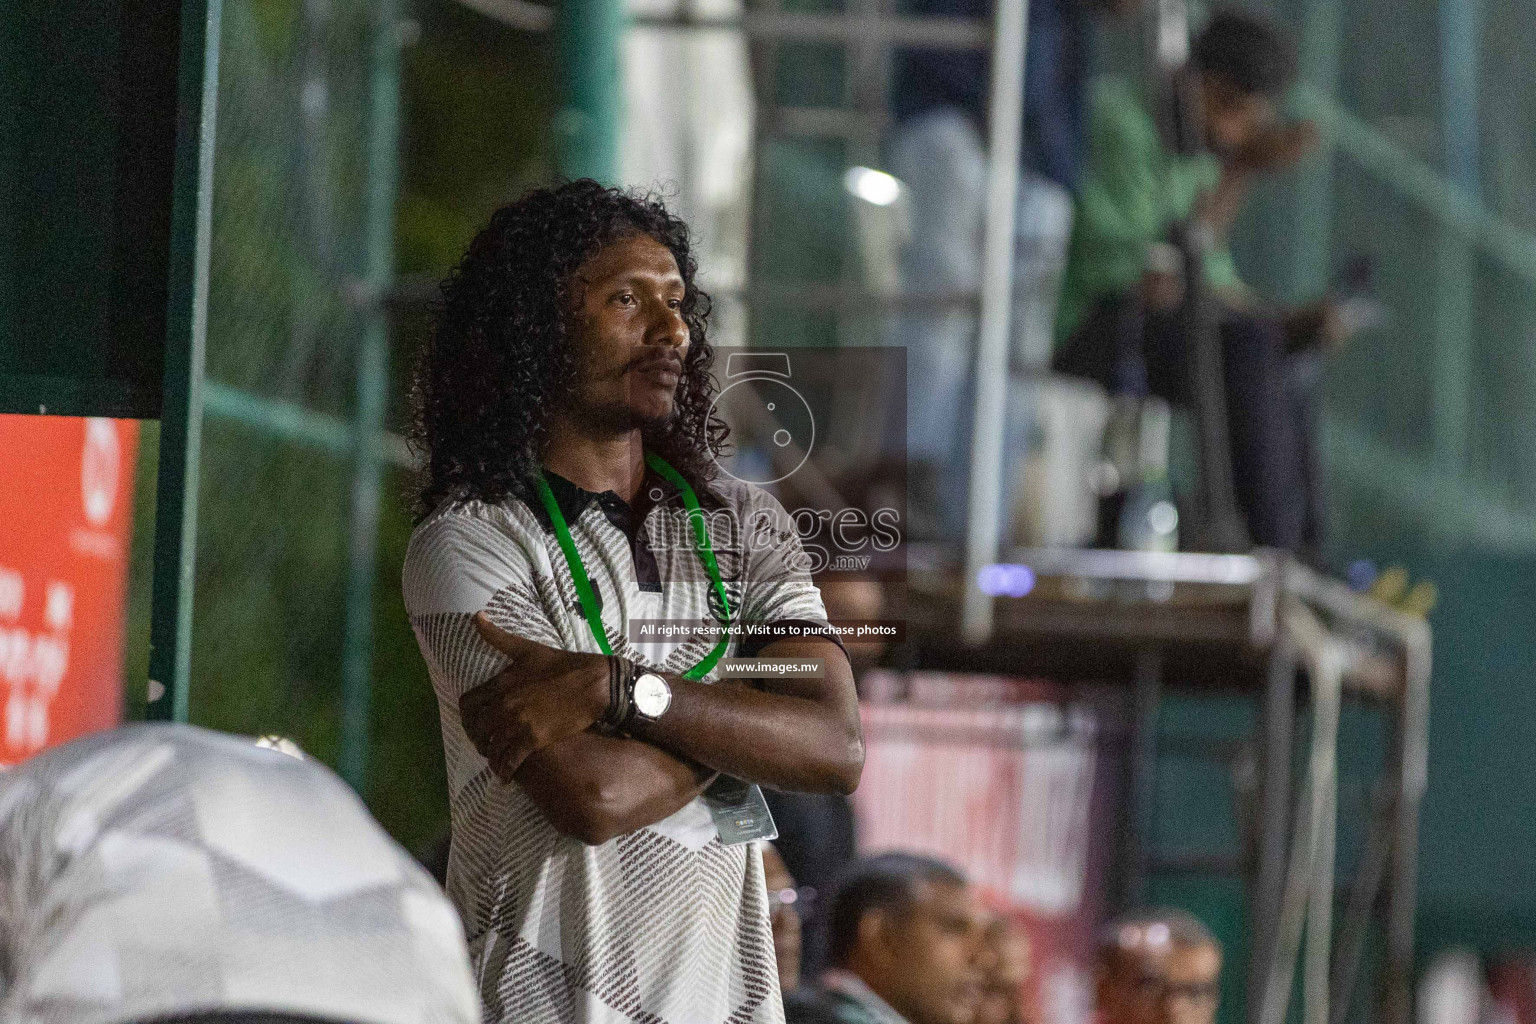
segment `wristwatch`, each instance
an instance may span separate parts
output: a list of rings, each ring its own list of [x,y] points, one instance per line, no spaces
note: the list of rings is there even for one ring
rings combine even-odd
[[[611,734],[622,734],[625,728],[636,719],[654,722],[668,710],[672,696],[670,686],[663,676],[644,669],[637,662],[611,655],[608,660],[609,668],[610,699],[608,709],[598,723],[601,729]]]
[[[642,672],[633,678],[630,689],[630,704],[633,716],[645,721],[656,721],[666,712],[670,705],[672,694],[669,683],[662,676],[653,672]]]

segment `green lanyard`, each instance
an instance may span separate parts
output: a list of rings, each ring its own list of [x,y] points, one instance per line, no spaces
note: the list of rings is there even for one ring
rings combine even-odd
[[[605,655],[613,656],[613,652],[607,639],[591,584],[564,517],[542,471],[536,479],[539,495],[553,525],[560,546],[572,575],[579,599],[592,635]],[[681,492],[694,534],[697,552],[721,601],[727,623],[731,617],[730,604],[711,545],[703,513],[693,489],[677,471],[657,455],[646,453],[646,463]],[[705,676],[725,653],[731,640],[728,634],[722,636],[713,650],[682,676],[687,679],[698,680]]]

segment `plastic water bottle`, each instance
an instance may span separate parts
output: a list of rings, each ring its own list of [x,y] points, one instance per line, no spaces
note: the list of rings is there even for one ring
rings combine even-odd
[[[1178,550],[1179,513],[1174,502],[1168,476],[1169,439],[1171,426],[1171,410],[1165,401],[1150,397],[1141,400],[1138,420],[1136,473],[1134,481],[1127,491],[1119,513],[1116,538],[1118,547],[1124,550],[1151,552],[1174,552]]]

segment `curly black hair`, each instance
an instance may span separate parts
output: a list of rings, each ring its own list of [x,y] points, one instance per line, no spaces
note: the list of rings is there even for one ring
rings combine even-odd
[[[682,312],[691,336],[672,416],[664,425],[645,429],[644,446],[669,461],[687,479],[701,487],[712,479],[729,428],[711,409],[717,386],[708,372],[715,356],[706,336],[711,300],[698,286],[687,226],[654,195],[608,188],[588,178],[536,190],[496,211],[444,282],[414,374],[412,445],[424,459],[416,512],[424,517],[445,500],[500,501],[511,495],[528,498],[546,446],[549,412],[570,395],[576,381],[573,274],[607,244],[638,233],[650,236],[672,252],[685,284]]]

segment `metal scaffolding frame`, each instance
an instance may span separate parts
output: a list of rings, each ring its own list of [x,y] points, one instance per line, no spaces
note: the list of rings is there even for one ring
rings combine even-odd
[[[1195,585],[1249,584],[1255,593],[1249,640],[1269,649],[1267,674],[1262,683],[1264,772],[1252,868],[1255,950],[1248,1015],[1253,1024],[1283,1024],[1298,954],[1301,958],[1306,1024],[1341,1024],[1358,981],[1366,934],[1385,896],[1384,1021],[1408,1022],[1418,811],[1424,783],[1430,639],[1425,623],[1370,604],[1299,566],[1264,557],[1180,554],[1165,564],[1132,565],[1140,556],[1111,552],[1035,552],[1017,559],[1067,559],[1074,573],[1141,580],[1165,579],[1174,565]],[[651,28],[740,28],[752,44],[759,110],[752,153],[760,182],[764,139],[774,135],[845,137],[867,142],[888,127],[886,111],[851,103],[843,108],[782,108],[773,104],[778,45],[784,41],[975,48],[991,45],[995,54],[1012,45],[1000,26],[988,35],[981,23],[870,14],[867,2],[843,14],[788,14],[779,0],[763,0],[740,19],[681,17],[636,19]],[[1393,779],[1378,797],[1377,815],[1334,938],[1338,715],[1346,676],[1362,671],[1361,652],[1329,630],[1324,618],[1366,629],[1396,645],[1404,665],[1394,713]],[[1498,220],[1320,95],[1303,87],[1302,104],[1322,122],[1327,138],[1474,241],[1523,269],[1536,255],[1530,239]],[[1125,833],[1123,899],[1135,901],[1150,867],[1145,844],[1157,753],[1155,723],[1166,666],[1163,648],[1151,643],[1138,649],[1129,677],[1134,715],[1131,805]],[[938,308],[987,310],[1000,295],[993,274],[1007,263],[988,264],[989,292],[885,295],[842,284],[797,287],[787,296],[762,279],[760,263],[749,255],[749,284],[740,295],[749,305],[766,306],[791,299],[799,307],[862,313]],[[973,454],[972,527],[955,599],[967,610],[954,624],[976,646],[991,638],[994,602],[974,585],[977,569],[995,558],[997,540],[985,526],[977,531],[976,507],[996,505],[997,453],[982,443]],[[1304,54],[1305,80],[1317,87],[1337,78],[1337,10],[1325,0],[1310,0]],[[1320,267],[1327,247],[1329,173],[1320,163],[1308,168],[1315,205],[1301,207],[1299,266]],[[1294,805],[1289,767],[1296,724],[1295,678],[1299,666],[1309,679],[1313,727],[1304,785]],[[983,315],[980,380],[998,380],[996,342]],[[1001,434],[992,395],[977,410],[977,438]],[[1012,224],[996,204],[1000,176],[993,161],[987,226]],[[999,140],[999,102],[991,104],[991,137],[1017,152],[1005,126]],[[754,194],[753,237],[766,230],[761,200]],[[994,88],[1023,93],[996,73],[1000,61],[994,56]],[[1007,15],[1022,33],[1027,13],[1015,7]],[[1006,118],[1016,132],[1023,118]]]
[[[795,302],[801,307],[867,312],[944,308],[976,308],[979,314],[974,378],[977,382],[970,461],[967,529],[964,544],[967,580],[997,558],[1000,535],[995,509],[1001,500],[1008,372],[1008,328],[1012,309],[1014,217],[1023,126],[1023,92],[1028,16],[1028,0],[998,0],[992,25],[969,19],[903,16],[892,13],[889,0],[853,0],[847,12],[835,14],[785,12],[781,0],[762,0],[737,18],[697,17],[686,6],[680,14],[637,18],[635,25],[679,30],[738,28],[749,41],[758,107],[753,129],[754,180],[763,180],[765,141],[777,136],[846,138],[871,165],[888,124],[889,53],[894,45],[991,51],[987,135],[989,153],[981,289],[975,293],[881,295],[844,282],[809,290],[796,288]],[[776,103],[779,45],[784,41],[842,43],[851,53],[842,107],[786,107]],[[1196,387],[1202,397],[1200,443],[1205,510],[1216,550],[1235,550],[1242,531],[1236,517],[1227,452],[1224,399],[1218,388]],[[759,241],[768,228],[762,190],[754,185],[748,251],[749,285],[740,295],[750,309],[774,302],[774,288],[763,280]],[[992,628],[992,598],[976,585],[964,589],[961,632],[969,643],[984,643]],[[1183,0],[1165,0],[1149,9],[1148,39],[1168,38],[1167,23],[1185,24]],[[1204,346],[1203,379],[1220,380],[1220,355],[1213,342]],[[1172,76],[1168,60],[1159,52],[1152,63],[1163,77]],[[1207,321],[1198,303],[1190,302],[1191,325]],[[1192,266],[1204,258],[1193,237],[1189,257]]]
[[[1315,291],[1325,283],[1332,207],[1333,153],[1337,153],[1441,223],[1447,238],[1466,243],[1454,265],[1466,267],[1474,252],[1485,255],[1513,274],[1536,285],[1536,238],[1485,207],[1466,168],[1475,166],[1476,132],[1459,130],[1446,138],[1448,176],[1426,163],[1336,103],[1342,8],[1330,0],[1306,0],[1302,9],[1300,85],[1295,89],[1297,112],[1317,120],[1324,133],[1325,155],[1300,168],[1292,277],[1299,291]],[[1405,513],[1442,536],[1473,536],[1496,548],[1527,546],[1536,529],[1536,510],[1517,505],[1494,488],[1466,476],[1466,403],[1456,376],[1465,368],[1466,304],[1455,302],[1461,277],[1448,269],[1440,281],[1449,290],[1443,307],[1460,309],[1459,318],[1442,318],[1438,327],[1448,339],[1435,364],[1437,453],[1428,461],[1400,454],[1348,424],[1326,420],[1323,428],[1331,449],[1343,453],[1337,467],[1344,475],[1392,496]],[[887,13],[875,19],[838,14],[786,12],[776,0],[760,0],[741,17],[704,17],[687,13],[633,18],[634,26],[673,30],[738,28],[758,45],[758,96],[772,95],[762,71],[769,48],[781,41],[835,43],[856,39],[933,48],[978,49],[991,45],[993,33],[986,24],[966,19],[901,16]],[[793,300],[798,307],[860,314],[917,309],[980,307],[979,294],[883,295],[835,284],[808,289],[798,287]],[[1455,109],[1475,111],[1476,6],[1441,4],[1441,32],[1450,66],[1441,74]],[[829,137],[881,131],[888,124],[886,111],[830,108],[783,108],[773,111],[779,133]],[[779,300],[776,286],[751,273],[743,297],[751,304],[770,305]]]
[[[1028,568],[1037,582],[1028,596],[998,598],[997,633],[979,648],[955,645],[958,566],[935,552],[914,576],[907,667],[913,670],[969,672],[1117,683],[1126,692],[1129,722],[1123,784],[1126,797],[1119,833],[1117,903],[1126,908],[1144,903],[1149,875],[1165,871],[1234,874],[1246,880],[1250,901],[1249,1024],[1285,1024],[1299,961],[1305,1024],[1342,1024],[1358,988],[1367,934],[1376,926],[1384,940],[1378,1020],[1385,1024],[1409,1024],[1419,811],[1426,781],[1431,635],[1425,620],[1390,609],[1273,551],[1244,555],[1021,549],[1009,553],[1010,565]],[[1173,686],[1189,694],[1241,695],[1259,703],[1259,726],[1240,749],[1255,748],[1256,794],[1243,798],[1246,840],[1238,857],[1201,856],[1164,859],[1152,848],[1159,758],[1164,752],[1210,757],[1207,744],[1185,743],[1175,752],[1157,729],[1164,693]],[[1374,808],[1351,879],[1339,881],[1335,864],[1340,706],[1345,700],[1380,709],[1392,738],[1375,779]]]
[[[966,554],[969,579],[998,557],[998,519],[990,512],[1001,501],[1010,314],[1012,309],[1015,210],[1022,139],[1028,0],[998,0],[991,25],[974,19],[902,16],[892,13],[890,0],[851,0],[848,11],[835,14],[786,12],[780,0],[763,0],[737,18],[700,18],[687,11],[674,16],[637,18],[635,25],[668,29],[739,28],[748,40],[758,107],[753,127],[752,157],[755,183],[763,181],[766,140],[776,136],[842,138],[851,143],[854,163],[878,164],[879,143],[887,128],[891,49],[898,46],[991,51],[987,136],[989,152],[1005,159],[988,159],[981,289],[977,292],[890,296],[868,292],[850,282],[795,292],[795,301],[803,307],[879,311],[975,307],[980,313],[975,378],[978,382],[973,428]],[[776,103],[779,45],[785,41],[843,43],[851,55],[842,106],[834,108],[787,107]],[[760,240],[768,228],[761,188],[754,184],[747,258],[749,287],[740,294],[750,309],[772,305],[775,291],[763,281]],[[984,641],[991,628],[991,598],[972,586],[964,594],[963,634],[972,642]]]

